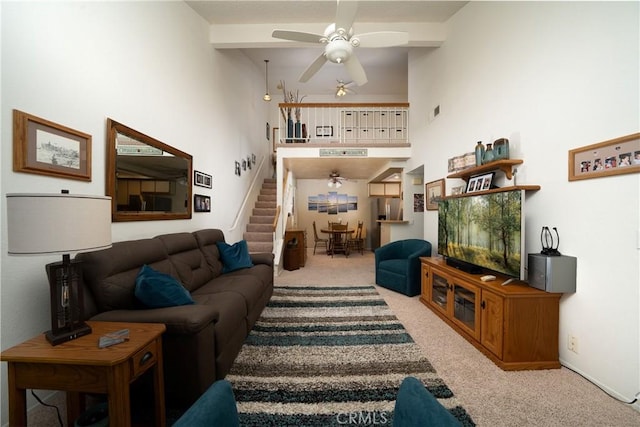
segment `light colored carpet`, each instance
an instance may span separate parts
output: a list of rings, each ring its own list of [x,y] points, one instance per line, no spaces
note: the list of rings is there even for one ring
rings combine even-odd
[[[635,427],[640,426],[640,414],[628,405],[618,402],[578,375],[566,369],[510,372],[502,371],[422,304],[417,297],[410,298],[395,292],[376,286],[379,292],[432,364],[439,375],[452,390],[477,425],[490,427],[499,426],[526,426]],[[328,258],[320,248],[315,256],[309,249],[306,267],[293,271],[284,271],[275,279],[276,285],[325,285],[329,286],[374,283],[374,257],[372,252],[365,252],[364,256],[353,252],[348,259],[341,255]],[[29,427],[48,427],[58,425],[54,413],[51,409],[39,407],[29,413]],[[59,405],[64,405],[64,395],[58,392],[51,401]]]

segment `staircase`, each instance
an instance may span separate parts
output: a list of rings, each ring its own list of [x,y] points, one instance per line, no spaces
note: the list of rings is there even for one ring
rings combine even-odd
[[[273,224],[276,212],[276,183],[275,179],[265,179],[257,201],[254,207],[250,221],[246,228],[246,232],[242,236],[247,241],[248,247],[250,253],[256,253],[273,252]]]

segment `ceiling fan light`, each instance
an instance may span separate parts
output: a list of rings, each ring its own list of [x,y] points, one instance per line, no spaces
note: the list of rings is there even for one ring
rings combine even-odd
[[[338,39],[334,40],[327,45],[325,49],[325,55],[328,60],[334,63],[338,63],[338,64],[346,62],[350,57],[353,51],[353,47],[349,42],[345,40]]]
[[[345,86],[339,86],[336,93],[336,96],[339,97],[345,96],[347,93],[344,87]]]

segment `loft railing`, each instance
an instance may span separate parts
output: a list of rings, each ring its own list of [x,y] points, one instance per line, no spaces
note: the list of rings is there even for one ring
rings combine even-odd
[[[408,124],[409,116],[409,103],[279,103],[279,109],[280,115],[278,128],[274,133],[276,144],[323,143],[364,144],[368,145],[387,144],[409,144]]]

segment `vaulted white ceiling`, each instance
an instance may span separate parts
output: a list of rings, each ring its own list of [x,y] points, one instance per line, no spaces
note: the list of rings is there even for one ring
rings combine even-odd
[[[336,90],[337,80],[352,81],[342,65],[327,62],[306,84],[297,81],[305,70],[323,51],[323,45],[292,42],[273,38],[271,34],[274,29],[291,30],[322,34],[327,26],[335,21],[336,0],[270,1],[235,0],[231,1],[207,0],[185,2],[210,23],[210,41],[216,49],[240,49],[256,64],[264,70],[264,60],[269,59],[269,91],[277,102],[281,102],[281,92],[277,87],[279,81],[284,80],[289,90],[297,90],[311,98],[315,95],[322,97],[333,96]],[[408,101],[408,53],[410,49],[435,49],[444,42],[445,31],[444,23],[468,2],[464,1],[414,1],[359,1],[353,29],[356,34],[379,31],[404,31],[409,33],[409,43],[405,46],[386,48],[358,48],[354,51],[367,73],[368,83],[362,86],[350,86],[360,97],[367,97],[367,102],[381,96],[399,101]],[[325,178],[333,170],[338,169],[346,177],[360,179],[370,177],[379,171],[384,164],[393,159],[287,159],[285,166],[301,178]],[[359,102],[347,95],[343,102]]]

